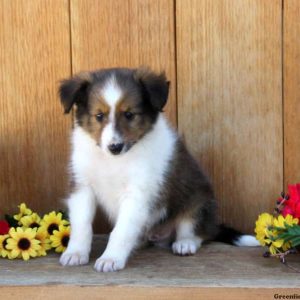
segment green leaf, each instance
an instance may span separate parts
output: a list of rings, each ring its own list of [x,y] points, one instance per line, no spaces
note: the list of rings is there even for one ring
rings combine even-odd
[[[284,239],[285,242],[291,242],[294,247],[300,244],[300,226],[298,225],[289,226],[288,224],[287,228],[287,232],[280,234],[279,234],[277,238],[280,239]]]
[[[295,247],[299,245],[300,245],[300,236],[296,236],[298,237],[295,237],[290,240],[292,244],[293,247]]]
[[[15,228],[19,226],[18,223],[18,221],[14,219],[14,217],[7,214],[5,214],[5,219],[8,223],[10,227],[14,227]]]
[[[296,235],[300,236],[300,227],[299,225],[295,225],[293,226],[288,228],[288,233],[292,235]]]
[[[277,239],[284,239],[285,243],[286,242],[292,238],[294,236],[288,233],[284,233],[280,235],[278,235]]]
[[[59,210],[60,213],[62,213],[62,219],[69,221],[69,216],[67,211]]]
[[[272,229],[272,230],[276,230],[280,232],[284,232],[288,230],[286,228],[273,226]]]

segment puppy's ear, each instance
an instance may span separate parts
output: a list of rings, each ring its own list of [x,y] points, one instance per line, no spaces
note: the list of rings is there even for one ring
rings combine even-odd
[[[69,113],[75,103],[78,106],[82,105],[83,106],[87,106],[87,89],[92,80],[91,74],[87,72],[83,72],[69,79],[62,80],[59,88],[59,94],[62,104],[64,108],[64,112],[65,114]]]
[[[161,112],[166,103],[168,98],[169,88],[170,82],[166,80],[166,76],[164,72],[157,74],[153,72],[147,68],[141,67],[135,71],[134,77],[142,86],[144,95],[150,103],[154,109]]]

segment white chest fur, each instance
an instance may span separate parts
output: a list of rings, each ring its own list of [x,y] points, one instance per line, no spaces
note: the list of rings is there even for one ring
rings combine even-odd
[[[95,141],[81,128],[78,126],[74,129],[72,137],[73,150],[71,162],[71,166],[75,179],[77,185],[91,186],[98,201],[106,212],[112,222],[115,222],[122,199],[122,195],[129,192],[134,193],[135,191],[146,196],[139,200],[144,201],[146,206],[156,200],[160,189],[164,181],[164,176],[170,164],[174,151],[177,136],[169,127],[164,117],[160,115],[152,130],[132,147],[128,152],[119,156],[114,156],[104,152],[97,146]]]

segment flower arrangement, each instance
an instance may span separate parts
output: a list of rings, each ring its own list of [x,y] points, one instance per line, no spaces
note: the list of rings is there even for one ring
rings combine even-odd
[[[258,218],[255,229],[256,237],[262,246],[267,246],[269,251],[264,254],[265,257],[272,256],[279,257],[284,264],[285,262],[285,256],[290,253],[297,253],[297,248],[300,244],[300,225],[299,221],[300,217],[300,184],[295,185],[289,185],[287,194],[282,193],[276,204],[275,213],[272,215],[268,213],[262,213]]]
[[[41,218],[38,214],[27,207],[25,203],[19,204],[19,212],[13,216],[5,215],[5,220],[0,220],[0,257],[4,258],[13,259],[20,258],[24,260],[28,260],[32,257],[46,256],[48,251],[55,248],[55,252],[63,252],[67,247],[70,235],[70,226],[68,221],[63,213],[53,211],[48,214],[46,214]]]

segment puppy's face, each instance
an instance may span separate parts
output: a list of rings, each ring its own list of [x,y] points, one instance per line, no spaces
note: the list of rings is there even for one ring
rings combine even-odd
[[[77,124],[83,128],[95,141],[95,142],[104,152],[115,155],[126,153],[129,149],[149,132],[156,121],[158,115],[166,103],[168,95],[168,91],[169,83],[167,82],[164,74],[156,74],[147,69],[107,69],[88,73],[81,73],[70,79],[63,81],[60,87],[60,97],[66,113],[70,112],[73,105],[76,104],[76,118]]]

